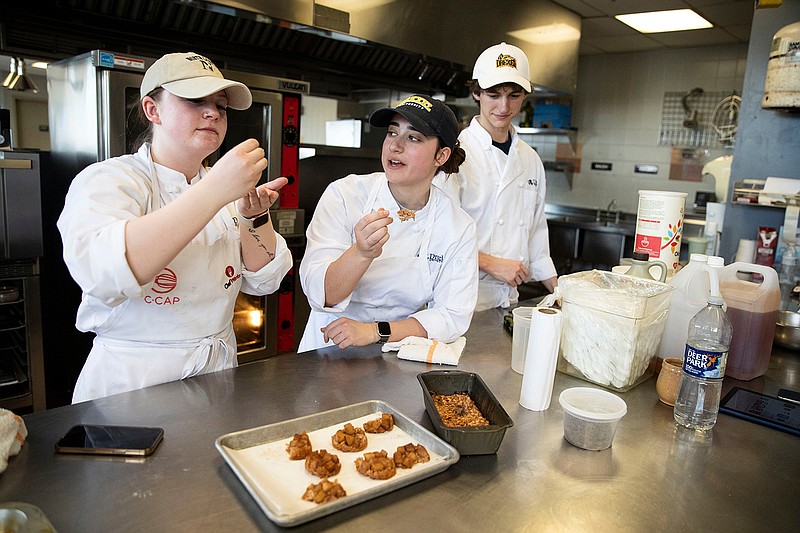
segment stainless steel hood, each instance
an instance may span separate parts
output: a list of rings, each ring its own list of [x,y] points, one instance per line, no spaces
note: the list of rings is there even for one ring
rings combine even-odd
[[[379,7],[342,13],[352,23],[350,34],[315,25],[314,15],[323,7],[312,0],[214,0],[119,0],[111,3],[92,0],[38,0],[19,3],[0,14],[0,53],[61,60],[94,49],[106,49],[152,57],[185,48],[207,54],[224,68],[310,81],[314,94],[349,97],[353,91],[379,87],[422,92],[440,92],[456,96],[466,96],[465,81],[471,77],[472,62],[482,48],[505,39],[532,53],[524,45],[503,33],[540,15],[548,20],[570,13],[546,0],[530,0],[519,12],[518,21],[510,25],[508,0],[499,0],[486,7],[486,3],[473,0],[443,0],[449,9],[441,9],[440,3],[423,0],[384,1]],[[537,48],[533,60],[534,82],[572,93],[577,73],[577,41],[573,51],[568,47]],[[453,20],[441,18],[446,13],[455,12]],[[456,22],[459,31],[451,30],[451,22]],[[440,30],[429,20],[439,21]],[[490,17],[481,15],[484,11],[493,13]],[[500,32],[501,23],[509,27]]]

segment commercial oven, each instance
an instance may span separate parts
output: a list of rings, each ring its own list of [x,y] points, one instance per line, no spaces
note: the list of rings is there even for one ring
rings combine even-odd
[[[127,119],[140,100],[140,85],[144,72],[156,59],[97,50],[49,64],[47,74],[50,136],[54,163],[73,176],[91,163],[134,151],[134,145],[140,133]],[[279,176],[288,176],[289,184],[282,189],[279,208],[274,211],[273,221],[300,217],[300,225],[275,226],[287,240],[295,257],[300,257],[304,248],[302,211],[298,210],[298,186],[297,177],[301,96],[310,92],[307,82],[241,72],[223,70],[224,77],[246,83],[253,93],[253,105],[246,111],[233,111],[228,114],[228,134],[218,153],[209,158],[211,164],[229,149],[247,138],[257,138],[265,150],[269,163],[260,182],[271,180]],[[278,292],[265,298],[240,294],[236,306],[234,321],[240,362],[254,361],[295,349],[295,300],[298,290],[294,268],[287,276]],[[68,311],[73,318],[79,302],[70,302]]]
[[[43,251],[40,172],[39,153],[0,151],[0,407],[22,412],[45,409],[45,382],[42,350],[39,261]]]

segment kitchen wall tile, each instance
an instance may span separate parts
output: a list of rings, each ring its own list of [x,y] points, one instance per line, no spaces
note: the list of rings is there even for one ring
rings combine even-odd
[[[670,91],[687,91],[697,86],[707,91],[736,91],[741,93],[747,54],[747,44],[712,47],[592,56],[581,56],[573,113],[573,126],[578,127],[578,141],[583,146],[581,172],[574,173],[572,190],[562,173],[547,171],[547,202],[595,209],[609,194],[602,208],[614,197],[623,211],[635,213],[638,205],[638,189],[674,190],[688,193],[687,200],[692,203],[697,190],[713,190],[714,184],[707,177],[701,182],[687,182],[668,179],[671,147],[657,145],[664,93]],[[647,163],[660,165],[658,175],[634,174],[634,164]],[[612,172],[591,171],[591,161],[611,162],[613,166]],[[709,151],[708,160],[732,151],[720,148]]]

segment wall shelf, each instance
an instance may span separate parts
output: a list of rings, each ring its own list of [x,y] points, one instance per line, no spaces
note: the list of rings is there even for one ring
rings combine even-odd
[[[566,137],[569,141],[572,153],[572,157],[568,157],[563,159],[557,155],[555,160],[543,160],[544,170],[562,172],[567,180],[570,191],[573,186],[573,173],[580,170],[580,153],[577,141],[577,136],[578,130],[574,128],[517,128],[517,133],[529,144],[533,144],[533,139],[525,137],[541,136]]]
[[[786,194],[771,192],[764,192],[766,180],[762,180],[748,179],[735,182],[732,194],[732,203],[739,205],[752,205],[762,207],[770,207],[784,209],[788,206],[796,206],[800,205],[800,194]]]

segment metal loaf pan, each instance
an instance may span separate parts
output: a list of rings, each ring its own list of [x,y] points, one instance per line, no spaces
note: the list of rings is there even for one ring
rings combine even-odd
[[[513,426],[513,421],[479,375],[457,370],[438,370],[419,374],[418,379],[422,387],[426,410],[438,435],[454,446],[461,455],[476,455],[496,453],[504,437],[506,429]],[[491,425],[482,427],[451,427],[445,425],[433,401],[432,394],[448,395],[467,393]]]
[[[330,514],[411,484],[443,471],[459,460],[459,451],[385,402],[371,400],[319,413],[221,436],[215,441],[216,448],[265,514],[275,523],[282,526],[294,526]],[[290,461],[284,447],[296,434],[304,431],[308,433],[314,449],[325,449],[339,456],[342,471],[330,479],[338,479],[348,493],[346,497],[319,505],[304,501],[300,498],[308,484],[321,481],[304,470],[304,461]],[[354,460],[367,452],[385,449],[391,456],[395,451],[398,439],[424,445],[431,455],[430,462],[418,464],[409,470],[400,468],[394,477],[382,481],[365,478],[355,471]],[[368,434],[369,445],[361,452],[344,453],[332,448],[330,437],[347,422],[353,422],[366,417],[370,419],[379,417],[381,413],[389,413],[394,417],[395,427],[391,432],[380,434]]]

